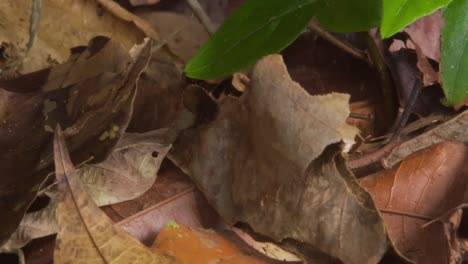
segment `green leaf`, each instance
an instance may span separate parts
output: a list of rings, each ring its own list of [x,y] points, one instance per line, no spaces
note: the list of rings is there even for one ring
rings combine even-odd
[[[383,38],[387,38],[396,33],[411,23],[419,18],[424,16],[430,14],[440,8],[445,6],[453,0],[383,0],[383,15],[381,27],[380,31]]]
[[[446,9],[443,13],[445,20],[445,24],[442,33],[441,62],[441,76],[443,87],[446,97],[447,104],[454,105],[459,103],[468,97],[468,0],[454,0]]]
[[[322,0],[319,11],[317,13],[317,18],[321,26],[322,26],[329,31],[340,32],[365,31],[380,25],[382,13],[382,0]]]
[[[201,49],[197,55],[186,65],[185,72],[188,77],[199,79],[207,79],[225,76],[251,65],[257,60],[265,55],[278,52],[291,43],[303,30],[307,25],[317,9],[318,0],[248,0],[227,19],[220,28]]]

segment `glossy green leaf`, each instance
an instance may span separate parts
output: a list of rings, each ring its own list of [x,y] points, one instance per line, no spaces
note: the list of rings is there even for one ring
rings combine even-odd
[[[220,28],[201,49],[199,53],[186,65],[185,72],[188,77],[200,79],[207,79],[225,76],[249,66],[265,55],[278,52],[292,42],[305,28],[317,9],[318,0],[248,0],[235,11],[223,24]]]
[[[378,27],[380,25],[382,13],[382,0],[322,0],[317,14],[317,18],[321,26],[323,26],[327,31],[341,32],[364,31],[368,30],[374,27]]]
[[[451,105],[453,105],[461,102],[468,97],[468,0],[454,0],[443,13],[445,20],[445,24],[442,33],[441,62],[441,75],[443,87],[446,97],[446,102]]]
[[[448,4],[453,0],[383,0],[383,13],[382,22],[380,30],[382,37],[386,38],[396,33],[411,23],[419,18],[432,13],[438,9]]]

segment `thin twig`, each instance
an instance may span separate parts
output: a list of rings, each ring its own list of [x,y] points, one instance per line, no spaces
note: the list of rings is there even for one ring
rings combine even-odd
[[[408,98],[401,116],[396,121],[392,129],[390,140],[392,140],[400,136],[403,129],[406,125],[410,115],[413,109],[421,90],[421,84],[419,80],[415,80],[415,82],[411,91],[410,97]]]
[[[341,39],[326,31],[319,26],[313,23],[308,26],[308,28],[324,39],[328,41],[332,44],[346,52],[355,58],[369,62],[366,52],[356,48],[346,41]]]
[[[380,80],[380,84],[383,103],[383,108],[381,113],[375,116],[379,124],[387,123],[394,118],[395,106],[397,105],[392,79],[384,59],[372,36],[368,32],[366,35],[366,40],[369,54],[376,69]]]
[[[359,158],[352,160],[347,163],[348,166],[351,170],[356,171],[360,169],[361,168],[366,167],[370,165],[380,161],[383,158],[390,154],[394,148],[395,148],[400,144],[402,143],[401,139],[397,138],[388,143],[388,144],[376,151],[365,155]]]
[[[187,3],[206,29],[211,35],[215,33],[216,29],[216,27],[212,22],[211,20],[202,7],[198,1],[199,0],[186,0]]]
[[[402,141],[401,137],[401,133],[406,124],[421,90],[421,84],[419,80],[416,80],[412,90],[409,98],[408,98],[401,116],[396,122],[392,131],[389,137],[388,143],[382,148],[374,152],[368,154],[358,159],[353,160],[348,162],[348,166],[353,170],[368,166],[373,163],[378,162],[383,158],[390,154]]]

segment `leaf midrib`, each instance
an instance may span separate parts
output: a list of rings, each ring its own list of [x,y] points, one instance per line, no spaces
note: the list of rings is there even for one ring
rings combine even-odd
[[[308,5],[314,4],[317,1],[313,1],[313,2],[306,3],[287,10],[284,12],[267,20],[264,24],[260,25],[259,27],[247,34],[243,37],[237,39],[229,48],[225,49],[223,53],[220,54],[220,56],[223,56],[227,54],[239,44],[249,38],[256,33],[272,23],[273,22],[280,19],[285,16]],[[195,69],[191,69],[191,73],[203,71],[202,70],[212,66],[213,65],[218,61],[216,60],[211,60],[211,62]],[[311,14],[311,18],[312,16],[314,14]]]

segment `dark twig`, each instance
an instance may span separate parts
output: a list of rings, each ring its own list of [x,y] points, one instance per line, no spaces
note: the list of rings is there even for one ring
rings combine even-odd
[[[360,168],[368,166],[374,163],[378,162],[392,152],[392,150],[398,146],[402,141],[401,137],[401,133],[406,124],[421,90],[421,84],[419,80],[416,80],[413,86],[410,97],[408,98],[404,109],[400,118],[396,120],[391,133],[391,136],[389,136],[389,142],[382,148],[374,152],[368,154],[360,158],[348,162],[348,165],[351,170],[357,170]]]
[[[384,124],[387,123],[394,118],[395,108],[397,104],[396,99],[394,92],[392,79],[389,71],[385,62],[384,58],[379,49],[372,36],[368,32],[366,35],[366,40],[369,54],[376,69],[380,80],[381,92],[383,103],[384,104],[380,114],[376,115],[377,122],[380,124]]]
[[[401,133],[403,129],[406,125],[410,115],[413,109],[421,90],[421,84],[419,80],[415,80],[415,82],[411,91],[410,97],[408,98],[401,116],[397,119],[392,129],[390,140],[390,141],[395,139],[396,137],[400,137]]]
[[[332,44],[346,52],[355,58],[369,62],[366,52],[356,48],[349,43],[344,40],[343,40],[324,30],[319,26],[313,23],[308,26],[308,28],[324,39],[328,41]]]

